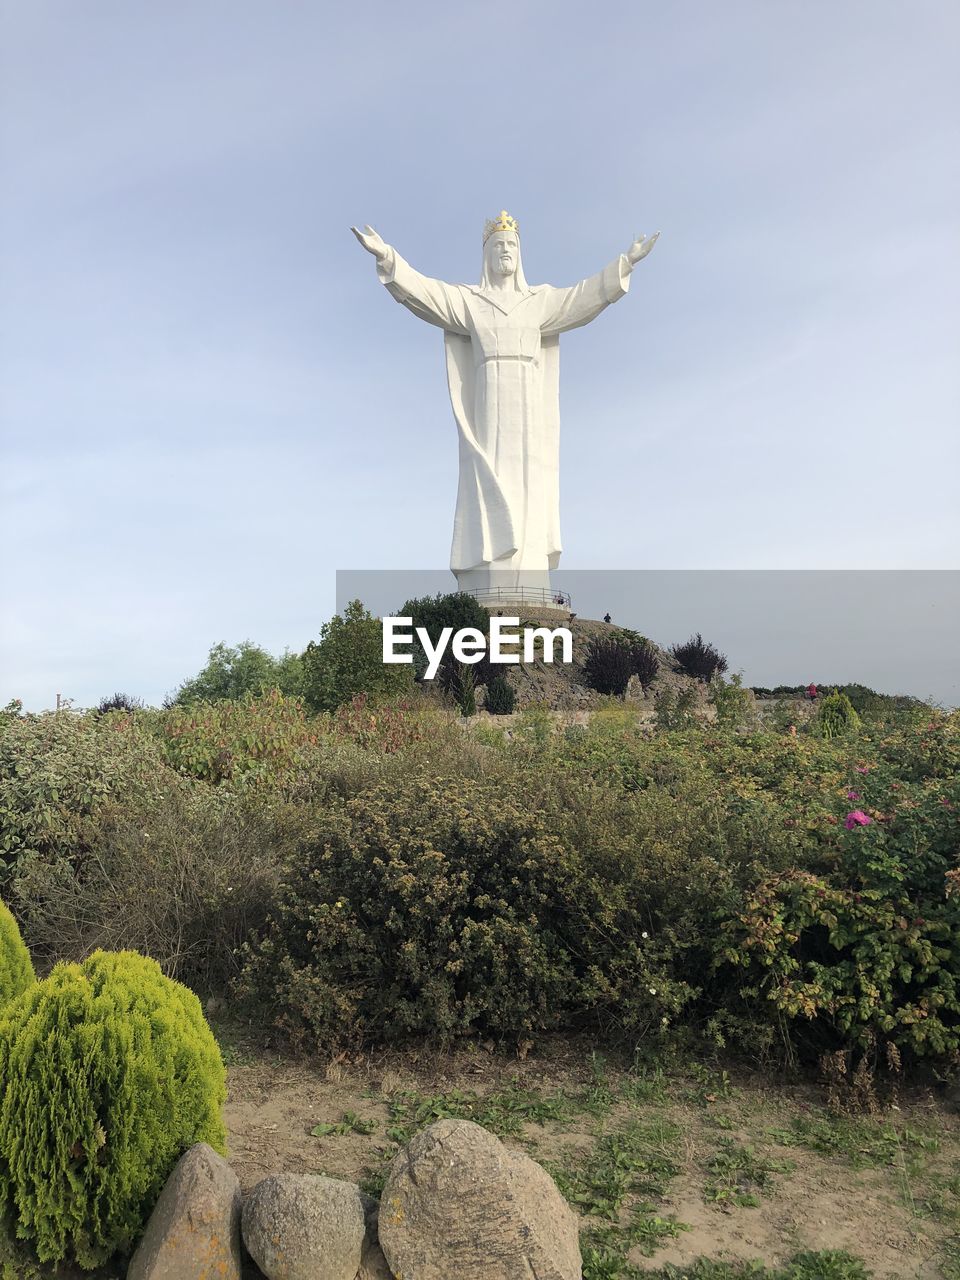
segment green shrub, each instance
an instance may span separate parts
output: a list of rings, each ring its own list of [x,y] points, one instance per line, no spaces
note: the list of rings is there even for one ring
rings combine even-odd
[[[884,767],[863,766],[832,817],[833,846],[820,871],[795,868],[759,880],[736,916],[725,924],[727,962],[745,972],[739,990],[758,1015],[780,1023],[789,1053],[809,1061],[823,1053],[892,1042],[905,1058],[950,1061],[960,1053],[960,899],[946,891],[955,864],[960,787],[957,775],[910,784],[891,779]]]
[[[584,677],[589,687],[602,694],[622,697],[625,693],[631,677],[634,673],[634,665],[630,647],[619,636],[593,636],[588,643],[584,666]]]
[[[451,691],[462,716],[467,717],[475,715],[477,711],[475,673],[473,665],[465,663],[457,663],[455,668]]]
[[[847,695],[836,690],[822,698],[812,728],[824,738],[832,738],[855,732],[860,726],[860,719]]]
[[[280,783],[299,767],[304,756],[317,741],[318,728],[307,719],[301,699],[286,697],[276,689],[259,696],[247,695],[237,701],[201,702],[172,707],[159,715],[158,729],[168,760],[180,772],[211,783],[265,782],[269,787]]]
[[[377,788],[351,801],[316,848],[306,852],[279,891],[279,905],[258,946],[252,949],[242,991],[272,1010],[279,1026],[320,1043],[421,1034],[438,1040],[472,1031],[514,1036],[544,1026],[561,1025],[572,1004],[584,1000],[576,981],[587,916],[604,913],[578,862],[525,800],[467,780],[417,779]]]
[[[295,844],[299,828],[298,811],[286,805],[269,805],[185,778],[173,778],[162,796],[105,803],[86,827],[90,848],[80,873],[66,860],[34,861],[17,877],[18,909],[33,951],[46,962],[88,954],[97,949],[138,951],[156,960],[166,974],[205,991],[221,987],[237,973],[236,949],[263,919],[271,901],[279,862]]]
[[[130,952],[96,953],[81,965],[61,964],[1,1012],[0,1029],[0,1207],[42,1262],[72,1260],[90,1270],[133,1244],[177,1158],[191,1145],[202,1140],[223,1153],[226,1137],[220,1113],[225,1096],[225,1073],[218,1048],[192,992],[164,977],[154,962]]]
[[[718,724],[735,730],[757,727],[757,716],[754,698],[751,691],[742,687],[742,677],[736,673],[729,681],[725,681],[721,675],[715,675],[710,682],[709,702],[716,709],[716,720]]]
[[[385,664],[382,659],[382,621],[372,616],[359,599],[349,603],[344,610],[322,626],[319,641],[310,643],[302,656],[303,676],[303,694],[307,707],[314,712],[332,712],[358,695],[389,696],[401,694],[411,687],[413,667],[405,664]]]
[[[728,660],[711,644],[702,640],[702,634],[698,633],[686,642],[674,645],[670,649],[671,654],[680,666],[683,672],[708,684],[715,675],[721,675],[728,669]]]
[[[149,727],[149,718],[112,713],[104,716],[63,712],[4,719],[0,716],[0,885],[8,886],[20,869],[35,860],[66,862],[80,868],[90,848],[86,835],[86,823],[109,798],[125,801],[147,793],[162,792],[172,773]]]
[[[511,714],[515,711],[516,695],[506,676],[502,673],[498,673],[487,686],[485,708],[492,715]]]
[[[0,902],[0,1009],[35,983],[36,979],[30,955],[23,942],[17,922],[5,903]]]

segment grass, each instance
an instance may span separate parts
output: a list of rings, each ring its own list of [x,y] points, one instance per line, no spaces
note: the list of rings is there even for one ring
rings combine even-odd
[[[868,1280],[871,1274],[860,1260],[845,1251],[805,1251],[795,1254],[783,1268],[769,1268],[760,1262],[729,1263],[700,1259],[690,1265],[682,1267],[667,1266],[656,1272],[635,1272],[636,1276],[644,1275],[649,1280]]]
[[[352,1111],[343,1112],[342,1120],[338,1123],[319,1123],[310,1129],[311,1136],[320,1137],[337,1136],[352,1133],[368,1136],[376,1132],[379,1123],[375,1120],[361,1118]]]
[[[745,1207],[759,1207],[761,1195],[770,1193],[773,1186],[773,1174],[790,1172],[794,1167],[793,1162],[761,1155],[751,1146],[743,1145],[732,1139],[720,1139],[720,1146],[707,1165],[708,1178],[704,1194],[708,1202]]]
[[[521,1137],[525,1124],[534,1123],[543,1125],[550,1121],[564,1122],[570,1118],[571,1109],[568,1097],[559,1093],[545,1097],[538,1092],[512,1087],[485,1096],[473,1091],[454,1090],[428,1097],[411,1091],[395,1093],[387,1100],[391,1121],[386,1136],[399,1145],[404,1144],[420,1129],[438,1120],[448,1118],[473,1121],[501,1137]]]
[[[934,1133],[925,1133],[914,1127],[852,1117],[823,1115],[810,1117],[794,1117],[788,1129],[767,1129],[767,1136],[783,1146],[803,1147],[823,1154],[842,1158],[855,1168],[902,1166],[913,1175],[923,1168],[928,1156],[939,1151],[940,1141]]]
[[[675,1154],[680,1134],[679,1127],[662,1117],[658,1116],[649,1121],[635,1120],[624,1127],[600,1138],[592,1152],[571,1168],[550,1164],[549,1170],[567,1200],[585,1214],[615,1220],[628,1197],[663,1198],[669,1183],[681,1171]]]

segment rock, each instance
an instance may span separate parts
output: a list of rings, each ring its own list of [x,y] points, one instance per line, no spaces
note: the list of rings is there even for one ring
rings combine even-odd
[[[319,1175],[303,1174],[277,1174],[256,1184],[243,1206],[242,1225],[243,1243],[268,1280],[357,1280],[366,1247],[369,1254],[374,1241],[368,1225],[372,1204],[356,1185]]]
[[[576,1217],[545,1170],[525,1155],[507,1149],[495,1136],[469,1121],[440,1120],[419,1133],[393,1162],[384,1190],[379,1212],[379,1238],[386,1259],[395,1276],[422,1280],[580,1280],[582,1272]]]
[[[241,1196],[238,1179],[225,1160],[203,1142],[193,1146],[182,1156],[165,1184],[127,1271],[127,1280],[240,1280],[242,1267],[240,1238]]]

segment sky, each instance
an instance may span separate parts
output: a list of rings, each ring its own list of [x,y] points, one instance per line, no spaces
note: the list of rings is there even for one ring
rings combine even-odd
[[[58,693],[83,707],[119,690],[155,703],[202,667],[211,644],[251,639],[274,652],[304,647],[334,610],[337,569],[443,569],[448,561],[458,463],[439,332],[395,306],[348,227],[369,222],[422,272],[460,282],[479,278],[483,221],[505,207],[519,219],[526,279],[565,285],[603,268],[640,233],[662,232],[618,306],[562,340],[561,506],[565,570],[943,570],[960,568],[960,166],[957,161],[959,7],[951,0],[789,0],[478,4],[175,0],[0,3],[0,700],[50,708]],[[885,678],[889,687],[950,699],[956,676],[925,688],[908,637]],[[771,670],[768,641],[756,636],[731,657],[733,668]],[[810,638],[810,668],[829,666],[834,604]],[[783,683],[806,678],[784,659]]]

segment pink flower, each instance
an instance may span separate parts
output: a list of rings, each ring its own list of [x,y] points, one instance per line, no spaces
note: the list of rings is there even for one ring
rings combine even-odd
[[[851,789],[846,792],[846,798],[851,801],[858,801],[861,797],[861,793]]]
[[[873,820],[861,810],[852,810],[846,817],[844,825],[847,830],[852,830],[858,826],[866,826],[871,824]]]
[[[855,765],[855,771],[862,774],[865,774],[869,772],[870,766],[864,765]]]

